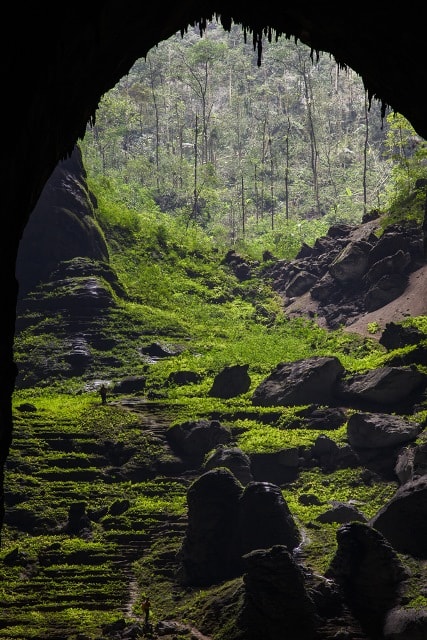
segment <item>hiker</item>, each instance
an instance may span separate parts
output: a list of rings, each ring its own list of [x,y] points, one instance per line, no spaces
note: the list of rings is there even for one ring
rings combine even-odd
[[[141,603],[141,608],[144,613],[145,611],[145,625],[148,625],[150,610],[150,601],[148,597],[143,598],[143,599]]]
[[[101,397],[101,401],[104,406],[106,403],[107,394],[107,390],[104,384],[102,384],[99,390],[99,393]]]

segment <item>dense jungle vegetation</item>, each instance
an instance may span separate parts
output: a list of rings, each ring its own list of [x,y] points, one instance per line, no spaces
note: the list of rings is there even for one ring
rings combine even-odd
[[[138,61],[131,70],[102,101],[93,126],[89,127],[83,145],[85,163],[90,175],[116,194],[122,203],[133,209],[144,209],[147,196],[154,199],[161,211],[168,212],[186,228],[196,224],[222,245],[245,247],[257,252],[268,249],[279,257],[293,258],[302,241],[312,241],[338,220],[357,224],[370,209],[388,210],[398,193],[408,195],[425,170],[420,160],[426,153],[423,142],[404,118],[394,113],[382,113],[378,103],[369,104],[361,79],[352,71],[342,69],[327,55],[317,56],[306,47],[284,38],[265,44],[261,66],[251,43],[243,41],[240,26],[235,24],[228,33],[212,22],[202,38],[196,29],[162,42],[148,54],[147,59]]]
[[[426,145],[399,114],[381,115],[375,105],[369,110],[364,89],[353,72],[341,70],[326,56],[311,60],[309,51],[285,39],[267,45],[259,68],[251,43],[242,43],[240,26],[227,34],[212,24],[203,39],[194,31],[161,43],[106,95],[81,147],[90,186],[97,199],[96,218],[107,241],[111,264],[127,294],[106,317],[92,319],[99,332],[112,339],[107,358],[80,377],[49,377],[14,393],[14,440],[6,471],[7,520],[0,557],[1,595],[0,640],[58,639],[89,640],[114,637],[113,631],[141,621],[140,595],[151,595],[153,623],[169,618],[204,629],[215,640],[230,640],[233,610],[225,611],[214,621],[210,610],[235,589],[239,580],[205,589],[180,589],[174,578],[174,558],[182,539],[186,513],[186,491],[192,479],[155,471],[174,466],[162,436],[171,424],[215,416],[235,430],[236,445],[249,454],[312,445],[320,432],[299,428],[301,407],[256,408],[250,403],[253,390],[277,363],[317,355],[336,355],[348,371],[365,371],[379,366],[391,356],[377,342],[341,331],[325,331],[309,320],[288,320],[283,314],[280,300],[257,273],[257,262],[267,250],[279,258],[293,259],[303,242],[311,244],[337,220],[358,224],[364,213],[374,208],[381,210],[384,225],[402,218],[422,219],[424,202],[413,185],[426,175]],[[318,467],[305,472],[281,490],[300,527],[307,527],[331,500],[355,500],[370,518],[396,490],[397,482],[362,483],[364,468],[343,469],[326,477]],[[46,316],[36,329],[16,335],[15,350],[17,362],[25,357],[61,359],[57,336],[62,319]],[[247,393],[227,401],[208,396],[215,374],[230,364],[249,364],[251,387]],[[310,530],[304,559],[314,571],[324,571],[335,550],[336,525],[324,524]],[[135,410],[112,391],[115,382],[130,374],[146,376],[146,388],[133,399],[144,403]],[[72,535],[64,529],[71,504],[84,504],[92,525],[88,537]],[[222,260],[230,247],[242,252],[253,265],[254,277],[240,283]],[[152,361],[142,358],[138,347],[151,341],[180,347],[173,356]],[[412,561],[413,578],[407,596],[408,606],[426,607],[427,601],[416,589],[421,569]],[[192,370],[199,380],[189,385],[171,384],[171,373]],[[107,406],[101,406],[97,390],[101,380],[110,386]],[[307,491],[318,495],[320,504],[303,504],[298,497]],[[337,443],[345,442],[345,427],[327,433]],[[426,317],[407,319],[427,333]],[[420,410],[419,420],[427,420],[427,408]],[[36,410],[21,410],[28,403]]]

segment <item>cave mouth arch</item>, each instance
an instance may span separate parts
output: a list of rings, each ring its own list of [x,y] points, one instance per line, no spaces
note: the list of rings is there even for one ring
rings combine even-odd
[[[412,12],[386,11],[367,2],[360,4],[351,16],[319,3],[301,6],[290,4],[283,7],[268,1],[253,7],[240,0],[225,3],[221,1],[186,2],[170,7],[160,4],[147,6],[133,0],[92,5],[76,0],[71,13],[65,17],[50,2],[40,11],[39,7],[22,9],[21,4],[9,7],[9,25],[16,25],[17,49],[10,38],[2,39],[3,81],[13,99],[5,101],[4,121],[11,124],[4,130],[3,187],[3,207],[8,217],[8,230],[1,237],[0,255],[4,285],[3,298],[4,324],[0,350],[0,441],[1,491],[0,524],[4,516],[3,469],[12,437],[11,401],[16,374],[13,356],[13,343],[17,294],[15,266],[19,242],[28,219],[47,180],[60,160],[70,155],[77,141],[83,137],[88,122],[94,117],[100,97],[128,72],[132,64],[160,41],[187,27],[219,16],[224,27],[232,22],[242,25],[248,34],[278,33],[297,38],[316,51],[329,52],[341,64],[352,68],[363,80],[369,94],[406,117],[422,137],[427,138],[427,121],[425,117],[425,22],[427,7],[418,7],[415,19]],[[27,60],[25,83],[20,72],[22,60]]]

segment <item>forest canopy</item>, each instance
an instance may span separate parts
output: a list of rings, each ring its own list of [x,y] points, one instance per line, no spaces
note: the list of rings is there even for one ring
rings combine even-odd
[[[82,145],[85,164],[92,178],[102,179],[128,207],[138,209],[152,197],[160,210],[172,214],[186,225],[198,224],[225,246],[256,242],[260,238],[281,257],[292,257],[303,241],[312,241],[336,222],[360,223],[365,212],[390,205],[393,166],[411,157],[420,140],[403,117],[391,128],[392,113],[382,120],[381,111],[370,107],[361,79],[350,69],[343,70],[328,54],[313,58],[309,47],[282,37],[265,47],[261,67],[251,42],[245,43],[239,25],[232,25],[229,33],[212,21],[201,36],[197,27],[160,43],[143,59],[138,60],[127,75],[103,98],[93,126],[89,127]],[[406,132],[404,142],[401,133],[402,123]]]

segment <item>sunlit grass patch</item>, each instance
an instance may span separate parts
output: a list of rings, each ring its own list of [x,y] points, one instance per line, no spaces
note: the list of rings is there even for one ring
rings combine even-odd
[[[330,509],[336,501],[351,504],[369,520],[391,499],[397,488],[397,483],[383,481],[367,485],[363,480],[364,469],[359,467],[351,469],[342,469],[326,475],[320,468],[301,472],[297,480],[282,489],[282,493],[303,535],[303,553],[305,563],[319,573],[324,573],[328,567],[337,549],[336,533],[341,523],[319,523],[316,518]],[[305,500],[300,500],[302,495],[316,497],[314,504],[307,504]]]
[[[345,502],[350,502],[368,519],[372,518],[378,510],[388,502],[397,490],[397,482],[378,481],[372,484],[366,484],[363,479],[364,468],[358,467],[357,468],[341,469],[327,475],[319,468],[301,472],[297,480],[282,490],[283,494],[291,510],[303,524],[314,520],[322,513],[331,508],[334,501]],[[300,500],[302,494],[311,494],[317,497],[319,504],[304,505]]]
[[[414,326],[424,333],[427,339],[427,315],[423,315],[421,316],[417,316],[403,320],[402,323],[403,326]]]
[[[169,495],[158,496],[146,495],[141,495],[135,498],[131,508],[126,512],[129,517],[136,514],[153,515],[157,514],[184,515],[186,512],[186,496],[183,491],[182,487],[180,487],[181,495],[172,493]]]
[[[36,423],[38,432],[42,437],[45,430],[54,431],[53,423],[60,420],[60,429],[56,428],[63,437],[68,431],[75,435],[79,433],[85,434],[92,433],[100,437],[103,433],[110,437],[123,430],[127,432],[129,428],[137,425],[137,417],[119,406],[100,406],[97,392],[76,395],[74,394],[58,393],[48,389],[37,388],[32,390],[24,390],[16,391],[13,397],[13,408],[15,412],[15,421],[17,428],[28,429],[28,423],[32,424]],[[36,408],[36,412],[21,412],[17,409],[21,403],[32,403]]]
[[[72,394],[60,394],[53,392],[48,388],[38,387],[29,389],[15,390],[13,397],[13,406],[15,410],[21,403],[30,403],[34,404],[37,410],[43,412],[56,418],[66,417],[67,419],[74,420],[78,417],[93,404],[94,396],[87,394],[76,396]]]
[[[23,532],[18,539],[9,539],[9,547],[5,546],[0,553],[0,560],[4,560],[5,556],[9,554],[12,547],[25,554],[26,558],[30,560],[37,559],[39,553],[45,548],[53,544],[60,544],[62,539],[66,538],[65,534],[58,533],[50,535],[44,535],[34,536]]]
[[[302,429],[282,429],[265,425],[260,425],[249,420],[236,420],[236,426],[242,427],[246,430],[236,437],[238,446],[245,452],[249,454],[256,453],[267,453],[289,448],[307,447],[312,446],[322,432],[318,430]],[[342,427],[333,431],[328,431],[328,437],[338,442],[344,440],[346,431],[346,427]]]
[[[179,619],[183,619],[178,613],[181,602],[192,601],[193,597],[191,590],[179,592],[176,585],[174,573],[176,566],[176,557],[182,545],[182,537],[171,532],[168,536],[153,542],[150,548],[137,560],[132,564],[140,593],[149,593],[152,605],[151,609],[154,623],[158,620],[168,618],[178,614]],[[137,604],[134,608],[135,613],[141,615],[141,608]]]
[[[74,606],[57,612],[40,611],[36,610],[19,613],[20,626],[11,626],[2,630],[2,638],[8,638],[16,640],[26,640],[52,637],[58,637],[61,632],[66,640],[76,640],[83,634],[87,637],[88,628],[91,632],[91,637],[100,637],[102,625],[115,621],[119,617],[117,613],[103,609],[86,609]]]

